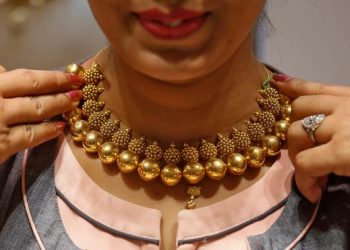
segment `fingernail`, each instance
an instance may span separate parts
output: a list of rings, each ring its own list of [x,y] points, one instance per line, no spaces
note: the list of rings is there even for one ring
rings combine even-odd
[[[76,85],[81,85],[84,81],[84,80],[80,75],[76,74],[67,74],[69,79],[71,82],[72,83]]]
[[[273,77],[274,80],[277,81],[283,81],[281,82],[285,81],[287,81],[292,78],[284,74],[274,74]]]
[[[67,92],[66,95],[73,101],[79,101],[82,97],[83,96],[83,92],[80,90],[72,90],[74,91]]]
[[[60,130],[64,129],[66,125],[65,122],[61,121],[56,121],[58,122],[54,122],[54,125]]]

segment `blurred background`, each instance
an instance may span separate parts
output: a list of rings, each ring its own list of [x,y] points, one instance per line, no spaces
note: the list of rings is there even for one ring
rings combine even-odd
[[[280,69],[290,75],[323,82],[350,84],[349,72],[350,68],[350,17],[348,13],[350,9],[350,0],[308,0],[270,0],[268,7],[268,15],[271,25],[266,20],[262,22],[257,35],[257,53],[262,60]],[[107,44],[105,39],[99,30],[88,7],[87,1],[57,0],[0,0],[0,63],[9,69],[21,67],[41,69],[53,69],[79,60],[96,53],[99,49]]]

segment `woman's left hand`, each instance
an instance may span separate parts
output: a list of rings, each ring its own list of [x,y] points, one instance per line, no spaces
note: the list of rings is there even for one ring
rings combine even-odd
[[[288,78],[277,74],[275,85],[280,91],[292,99],[292,110],[291,125],[288,132],[288,148],[289,156],[295,168],[295,177],[296,183],[300,191],[306,198],[312,202],[318,201],[321,196],[323,188],[327,181],[327,175],[332,173],[341,176],[350,176],[350,87],[324,84],[312,82],[307,82],[303,80]],[[326,117],[314,134],[319,144],[317,145],[313,142],[302,126],[302,119],[311,115],[316,115],[325,113]]]

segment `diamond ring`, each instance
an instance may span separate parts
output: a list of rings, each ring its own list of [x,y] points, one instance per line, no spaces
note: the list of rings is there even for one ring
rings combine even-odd
[[[308,116],[302,120],[302,124],[303,128],[307,133],[314,144],[317,145],[319,144],[315,136],[315,132],[319,127],[326,117],[326,115],[324,114],[318,114],[316,115]]]

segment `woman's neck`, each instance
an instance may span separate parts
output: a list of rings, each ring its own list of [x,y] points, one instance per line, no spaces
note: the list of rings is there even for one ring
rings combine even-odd
[[[102,65],[109,65],[103,67],[106,78],[106,89],[101,97],[106,101],[107,108],[111,110],[116,119],[120,119],[125,125],[133,129],[135,133],[145,136],[150,139],[156,139],[162,144],[167,144],[171,142],[194,142],[201,138],[212,138],[219,132],[227,132],[238,123],[247,118],[257,109],[257,92],[262,82],[267,77],[264,67],[255,57],[252,51],[252,39],[250,38],[242,45],[227,63],[214,72],[201,78],[185,84],[173,84],[153,79],[136,71],[120,59],[116,53],[111,52]]]

